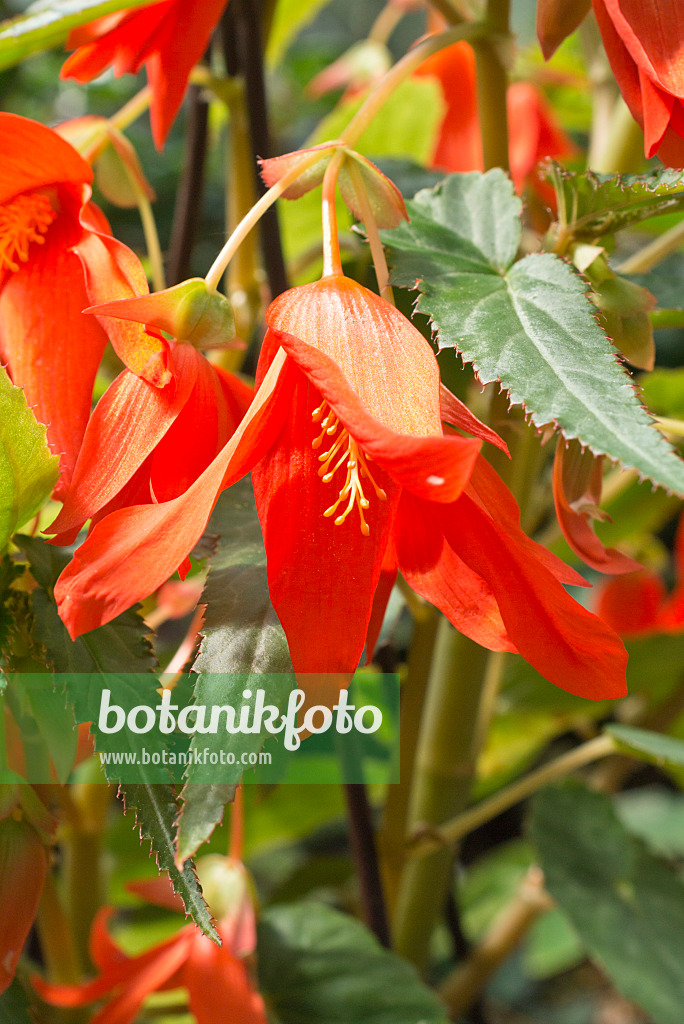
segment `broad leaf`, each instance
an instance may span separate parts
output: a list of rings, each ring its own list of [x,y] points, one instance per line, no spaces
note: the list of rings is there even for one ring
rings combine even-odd
[[[0,366],[0,550],[4,547],[11,536],[38,511],[50,494],[57,480],[59,471],[59,458],[50,454],[46,439],[46,427],[37,422],[33,413],[27,404],[23,390],[12,384],[4,368]]]
[[[14,18],[0,23],[0,70],[13,66],[32,54],[62,44],[71,30],[81,25],[122,10],[129,10],[145,5],[150,0],[43,0],[32,5],[29,11]]]
[[[521,236],[520,202],[504,172],[496,171],[451,176],[433,190],[421,192],[408,205],[411,222],[383,235],[389,246],[395,284],[410,287],[418,283],[422,294],[417,308],[432,317],[439,347],[458,349],[466,362],[471,362],[482,383],[500,381],[514,405],[524,405],[536,426],[556,424],[567,438],[577,438],[597,453],[619,461],[671,491],[684,494],[684,464],[651,422],[607,337],[598,325],[583,282],[567,263],[548,253],[534,254],[514,263]]]
[[[266,55],[269,62],[274,65],[281,60],[290,44],[305,25],[314,19],[320,10],[330,0],[279,0],[275,7],[267,44]]]
[[[555,188],[558,206],[558,217],[562,230],[566,230],[576,237],[594,239],[656,215],[684,209],[684,176],[680,170],[665,168],[642,175],[612,175],[572,172],[555,163],[550,163],[547,176]]]
[[[647,851],[643,843],[631,837],[615,815],[610,799],[574,783],[559,788],[542,790],[534,797],[531,832],[540,855],[548,890],[575,927],[585,945],[623,994],[641,1005],[657,1024],[681,1024],[681,997],[684,990],[684,887],[674,870]]]
[[[291,665],[286,639],[269,599],[264,546],[250,480],[246,479],[222,494],[209,524],[207,533],[217,535],[218,539],[202,601],[207,603],[201,648],[192,670],[199,673],[195,689],[195,702],[204,706],[231,705],[237,708],[246,702],[241,698],[250,673],[262,674],[267,694],[266,703],[280,705],[286,700],[291,686]],[[200,747],[218,755],[223,751],[233,753],[237,762],[232,768],[222,767],[220,782],[216,781],[216,767],[190,762],[178,830],[178,857],[180,862],[193,854],[222,818],[225,803],[232,799],[243,770],[239,762],[242,754],[256,753],[262,748],[267,732],[254,734],[206,733],[192,739],[191,750]]]
[[[356,920],[324,905],[308,900],[300,903],[274,906],[264,911],[259,927],[259,986],[283,1024],[395,1024],[446,1024],[447,1016],[443,1005],[435,994],[421,982],[413,967],[394,954],[384,950],[366,928]]]
[[[186,861],[181,871],[176,865],[174,855],[175,822],[178,811],[178,806],[172,789],[168,786],[135,784],[119,788],[127,810],[134,810],[136,823],[139,829],[141,840],[149,840],[159,869],[168,872],[174,891],[181,896],[187,913],[204,934],[220,945],[220,939],[214,925],[210,911],[202,895],[202,891],[192,861]]]

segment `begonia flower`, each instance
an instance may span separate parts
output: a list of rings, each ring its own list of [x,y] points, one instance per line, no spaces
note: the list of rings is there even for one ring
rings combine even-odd
[[[73,78],[82,83],[89,82],[111,65],[117,78],[126,73],[136,74],[145,66],[151,91],[150,113],[153,138],[158,149],[162,148],[183,99],[191,70],[201,59],[208,45],[211,34],[229,0],[163,0],[132,11],[126,11],[106,16],[72,31],[67,39],[67,47],[76,51],[66,60],[61,73],[61,78]]]
[[[0,166],[0,360],[8,365],[13,382],[22,387],[38,419],[47,425],[49,445],[61,458],[61,476],[55,492],[59,496],[68,484],[90,412],[94,380],[108,337],[98,321],[81,313],[89,303],[86,288],[89,253],[109,245],[107,221],[90,201],[91,168],[68,143],[52,130],[36,122],[12,114],[0,113],[0,150],[3,154]]]
[[[164,385],[153,384],[142,375],[149,365],[122,371],[99,401],[88,424],[69,490],[64,494],[62,510],[53,525],[57,543],[69,543],[88,518],[97,523],[119,508],[171,501],[187,490],[211,463],[237,427],[251,401],[253,390],[236,376],[209,362],[190,342],[174,339],[168,342],[150,328],[144,333],[153,342],[164,346],[164,363],[169,375]],[[213,307],[221,303],[194,299],[198,288],[179,286],[153,296],[146,295],[147,285],[137,257],[127,249],[127,289],[120,279],[120,292],[127,291],[127,297],[92,308],[107,322],[116,309],[132,328],[129,311],[140,309],[148,322],[176,328],[183,337],[203,336],[200,314],[207,311],[210,328],[222,320]],[[188,290],[195,301],[188,302]]]
[[[104,1007],[90,1018],[90,1024],[132,1024],[151,993],[186,988],[188,996],[189,1008],[198,1024],[214,1024],[221,1019],[243,1024],[268,1024],[264,1003],[250,976],[249,959],[255,948],[256,938],[253,909],[245,890],[235,904],[222,912],[217,906],[213,908],[218,917],[217,929],[223,945],[219,947],[192,924],[187,924],[169,938],[137,956],[130,957],[112,940],[107,927],[114,913],[111,907],[103,907],[95,917],[90,938],[90,957],[99,974],[92,981],[77,985],[50,984],[37,977],[33,979],[34,986],[44,1000],[58,1007],[73,1008],[108,999]],[[171,891],[167,878],[159,878],[129,884],[128,888],[148,902],[183,913],[182,901]],[[228,858],[206,858],[227,861],[224,872],[242,870],[241,865],[228,862]]]
[[[260,358],[255,401],[230,443],[180,498],[146,509],[124,509],[99,522],[58,581],[55,592],[62,617],[73,636],[103,623],[161,584],[199,538],[219,492],[251,469],[266,549],[270,596],[286,634],[295,672],[353,674],[363,650],[382,565],[397,564],[415,590],[442,609],[458,629],[492,650],[517,650],[547,678],[571,692],[596,698],[623,695],[626,654],[617,636],[564,592],[562,583],[583,583],[580,577],[523,534],[514,498],[479,454],[480,441],[443,433],[438,364],[427,341],[395,307],[347,277],[332,273],[316,283],[292,289],[275,299],[266,314],[268,329]]]
[[[22,950],[34,920],[39,900],[42,892],[48,865],[47,850],[37,832],[26,819],[16,820],[11,817],[4,817],[0,822],[0,903],[2,910],[0,917],[0,994],[5,991],[12,982]]]
[[[638,0],[593,0],[593,7],[610,64],[625,101],[635,119],[643,128],[645,139],[645,156],[650,157],[656,153],[665,164],[677,167],[684,166],[684,9],[678,0],[652,0],[648,3]]]
[[[453,172],[464,172],[484,169],[482,143],[477,102],[477,70],[474,50],[466,41],[460,41],[442,49],[423,62],[415,73],[419,76],[433,77],[438,80],[446,103],[446,110],[439,131],[431,163],[436,169]],[[517,82],[510,85],[507,92],[510,173],[516,188],[520,193],[527,183],[548,202],[552,194],[534,172],[540,160],[546,157],[562,159],[574,154],[574,146],[557,121],[548,103],[538,87],[529,82]]]

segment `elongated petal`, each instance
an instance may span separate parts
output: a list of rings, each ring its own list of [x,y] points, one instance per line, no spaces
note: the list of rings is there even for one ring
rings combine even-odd
[[[183,972],[183,981],[189,992],[190,1008],[199,1024],[215,1024],[219,1020],[233,1021],[238,1024],[268,1024],[265,1008],[262,998],[251,985],[245,963],[230,953],[226,948],[220,949],[205,936],[198,936],[192,948]]]
[[[0,291],[0,349],[8,361],[14,382],[25,389],[28,401],[34,408],[38,419],[48,425],[48,437],[53,451],[61,456],[62,475],[55,493],[62,494],[69,482],[81,444],[90,412],[94,380],[107,340],[105,333],[95,319],[84,316],[81,311],[87,302],[82,268],[78,258],[67,250],[66,243],[72,231],[72,226],[59,217],[50,227],[43,245],[34,245],[29,260],[16,272],[9,275]]]
[[[623,97],[633,116],[643,128],[643,110],[641,94],[640,79],[637,66],[634,60],[617,31],[606,6],[606,0],[592,0],[594,11],[600,30],[607,57],[618,84]]]
[[[434,166],[448,171],[461,172],[483,169],[482,145],[477,106],[476,64],[474,51],[467,42],[459,42],[441,50],[422,64],[416,74],[434,76],[440,83],[446,104],[446,110],[432,162]]]
[[[562,531],[570,547],[590,566],[598,571],[615,575],[634,572],[641,568],[639,563],[615,549],[607,549],[594,532],[590,523],[593,513],[600,500],[603,474],[602,459],[598,459],[589,451],[582,453],[577,442],[566,445],[560,438],[554,459],[553,480],[553,491],[557,518]]]
[[[64,499],[64,506],[51,528],[57,535],[79,527],[112,500],[161,441],[181,412],[194,389],[201,358],[190,346],[178,346],[174,353],[175,380],[162,389],[157,388],[128,371],[122,372],[109,388],[96,407],[88,425],[71,486]]]
[[[26,821],[16,821],[12,818],[6,818],[0,822],[0,898],[2,909],[0,916],[0,993],[4,992],[12,981],[23,947],[34,919],[47,868],[47,855],[45,847],[34,829]]]
[[[679,0],[653,0],[648,5],[639,0],[604,0],[606,9],[620,37],[636,64],[650,79],[675,96],[684,97],[684,10]]]
[[[655,633],[659,631],[660,617],[665,597],[665,588],[659,577],[648,569],[611,580],[601,588],[598,595],[597,614],[613,629],[619,634],[625,636],[635,636]]]
[[[537,34],[545,60],[549,60],[560,44],[577,29],[591,8],[591,0],[538,0],[537,4],[536,23]]]
[[[507,633],[521,655],[552,683],[573,694],[591,699],[613,699],[626,694],[625,673],[627,654],[618,636],[597,617],[588,612],[571,597],[545,567],[520,546],[466,494],[458,502],[440,509],[440,519],[447,543],[475,573],[487,582],[498,604]]]
[[[35,121],[5,112],[0,114],[0,150],[2,157],[0,164],[0,206],[20,193],[43,188],[52,184],[84,184],[92,182],[92,170],[72,146],[50,129]]]
[[[483,423],[455,396],[442,384],[440,384],[440,402],[441,416],[443,421],[492,444],[510,456],[507,444],[494,430]]]
[[[149,293],[147,281],[139,260],[130,249],[110,236],[100,233],[88,232],[76,249],[84,269],[89,306]],[[110,317],[97,317],[110,339],[117,354],[128,368],[158,388],[170,383],[171,375],[168,365],[168,343],[159,336],[147,332],[143,325]]]
[[[379,500],[369,483],[364,487],[371,506],[362,513],[371,531],[367,537],[362,532],[359,510],[353,507],[345,521],[337,525],[325,513],[335,502],[346,475],[346,456],[343,449],[344,464],[328,484],[320,478],[318,452],[313,446],[321,427],[311,419],[313,411],[321,402],[320,396],[301,373],[289,397],[290,413],[273,447],[253,471],[254,490],[266,548],[270,598],[286,634],[295,671],[305,673],[354,672],[364,647],[372,605],[399,491],[373,466],[372,471],[377,483],[387,491],[387,499]],[[342,514],[347,504],[346,497],[337,511]]]
[[[335,362],[322,352],[294,336],[280,332],[273,332],[279,342],[292,357],[352,435],[376,464],[386,470],[395,481],[420,497],[439,502],[451,502],[464,490],[481,446],[480,441],[440,435],[416,436],[398,433],[386,427],[369,413]]]
[[[516,648],[508,638],[497,603],[488,584],[462,561],[445,542],[434,506],[405,493],[401,497],[396,523],[397,555],[402,574],[415,591],[441,610],[460,632],[490,650],[515,652]]]
[[[397,558],[393,539],[390,537],[383,559],[379,579],[373,599],[365,643],[366,655],[366,665],[371,663],[384,620],[388,604],[397,576]]]
[[[115,75],[120,76],[125,73],[135,73],[139,70],[148,42],[173,0],[150,5],[140,11],[126,12],[103,18],[73,31],[67,41],[68,48],[78,47],[75,53],[68,58],[62,68],[60,75],[63,79],[71,77],[82,83],[90,81],[101,74],[109,64],[113,65]]]
[[[191,487],[176,499],[155,505],[143,505],[116,511],[97,524],[58,580],[55,589],[60,615],[73,638],[110,620],[157,588],[171,576],[201,536],[219,493],[250,471],[272,443],[288,413],[288,382],[294,369],[284,355],[275,361],[264,379],[251,407],[233,437]]]
[[[489,463],[480,455],[473,469],[468,490],[470,497],[475,499],[493,520],[501,525],[517,545],[528,551],[531,557],[542,564],[560,582],[566,585],[585,587],[590,585],[582,576],[543,546],[529,538],[520,527],[520,511],[513,495]]]

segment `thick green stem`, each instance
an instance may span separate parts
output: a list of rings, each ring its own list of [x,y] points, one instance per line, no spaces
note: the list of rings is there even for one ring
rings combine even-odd
[[[71,787],[71,795],[78,817],[64,828],[64,884],[71,927],[78,955],[84,965],[89,963],[89,936],[93,920],[104,899],[104,883],[102,875],[102,859],[104,835],[111,793],[108,786],[99,782],[83,783]]]
[[[59,984],[76,984],[82,979],[84,965],[80,961],[75,945],[68,918],[60,901],[53,874],[49,871],[46,877],[36,916],[36,925],[44,960],[50,980]]]
[[[439,627],[418,743],[412,792],[409,809],[409,829],[436,828],[464,807],[469,799],[477,754],[474,743],[480,700],[480,688],[488,656],[487,651],[454,630],[446,619],[441,619]],[[406,866],[400,887],[394,923],[395,949],[423,970],[426,964],[432,931],[443,910],[451,877],[453,851],[439,848],[432,856],[412,859]]]
[[[407,819],[421,717],[440,617],[436,609],[428,605],[416,608],[414,633],[408,658],[407,673],[402,686],[400,724],[400,766],[401,778],[398,784],[389,787],[384,812],[383,825],[378,837],[378,845],[389,916],[393,915],[396,904],[401,875],[406,859]]]
[[[484,164],[485,170],[495,167],[509,169],[507,102],[508,73],[503,57],[503,50],[496,37],[504,38],[508,36],[510,0],[488,0],[485,23],[489,32],[474,43],[477,66],[478,109],[482,138]]]
[[[590,169],[600,173],[637,172],[644,161],[644,144],[643,131],[634,119],[623,99],[619,97],[613,109],[609,134],[602,149],[595,157]]]

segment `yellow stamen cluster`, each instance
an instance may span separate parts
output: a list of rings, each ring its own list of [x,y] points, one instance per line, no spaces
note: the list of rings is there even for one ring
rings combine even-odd
[[[349,434],[346,428],[342,427],[334,413],[330,410],[327,402],[323,402],[312,414],[313,423],[320,423],[321,432],[311,445],[315,449],[319,449],[327,438],[335,438],[328,449],[317,457],[322,464],[317,473],[325,483],[330,483],[339,469],[346,463],[346,478],[337,499],[323,514],[328,517],[334,515],[342,503],[346,500],[347,504],[343,512],[335,517],[334,523],[339,526],[344,522],[355,505],[359,510],[361,531],[364,536],[370,535],[370,529],[364,517],[364,510],[368,509],[370,504],[364,493],[361,477],[365,477],[371,484],[379,500],[386,500],[386,492],[377,485],[366,464],[371,458],[362,452],[357,443]]]
[[[15,272],[19,270],[19,264],[27,261],[29,257],[29,248],[32,243],[44,244],[44,234],[57,216],[47,196],[35,193],[20,196],[0,206],[0,270],[5,269]]]

